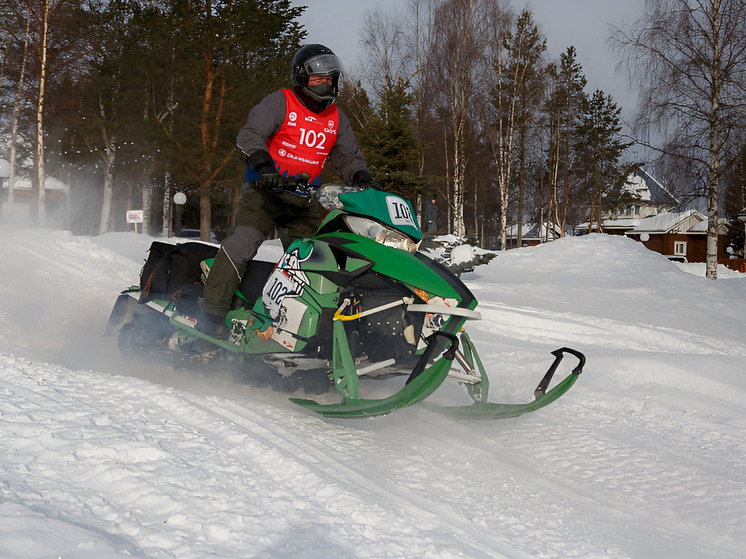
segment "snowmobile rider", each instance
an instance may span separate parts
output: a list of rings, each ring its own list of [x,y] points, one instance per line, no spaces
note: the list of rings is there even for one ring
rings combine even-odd
[[[249,261],[253,259],[259,247],[278,228],[285,250],[293,239],[313,236],[324,215],[324,209],[313,196],[285,184],[288,177],[298,178],[303,172],[310,175],[309,184],[317,186],[324,163],[328,157],[344,183],[367,188],[382,189],[372,178],[363,156],[359,149],[348,118],[336,105],[342,68],[340,61],[329,48],[319,44],[309,44],[298,50],[292,61],[292,88],[279,90],[268,95],[249,112],[248,120],[238,134],[237,143],[248,165],[234,231],[222,243],[205,283],[201,316],[196,327],[205,333],[216,334],[224,327],[226,315]]]

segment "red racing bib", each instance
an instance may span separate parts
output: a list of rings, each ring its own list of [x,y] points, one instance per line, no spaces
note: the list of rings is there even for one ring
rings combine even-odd
[[[279,129],[268,141],[268,150],[280,173],[287,176],[297,176],[304,171],[311,175],[311,182],[319,177],[325,161],[336,141],[339,122],[338,108],[333,104],[321,113],[315,113],[305,107],[289,89],[282,90],[286,100],[286,114],[284,122]]]

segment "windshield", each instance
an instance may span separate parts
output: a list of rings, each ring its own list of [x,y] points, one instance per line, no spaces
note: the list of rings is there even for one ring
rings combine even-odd
[[[368,238],[384,245],[412,253],[416,252],[417,248],[419,244],[401,232],[393,229],[373,220],[359,216],[345,215],[344,220],[351,232]]]

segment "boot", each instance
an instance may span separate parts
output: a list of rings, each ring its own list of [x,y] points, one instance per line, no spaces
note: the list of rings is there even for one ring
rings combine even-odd
[[[220,339],[229,331],[225,320],[225,316],[217,315],[202,310],[197,318],[196,329],[205,334]]]

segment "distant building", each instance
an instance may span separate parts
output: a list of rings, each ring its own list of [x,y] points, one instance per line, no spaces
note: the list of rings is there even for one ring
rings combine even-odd
[[[552,241],[561,237],[561,226],[556,224],[548,229],[546,224],[523,224],[522,231],[522,246],[535,246],[544,242]],[[518,225],[513,225],[508,227],[506,234],[507,248],[517,248],[518,230]]]
[[[706,262],[707,217],[697,210],[688,210],[681,212],[665,212],[661,214],[644,218],[639,223],[634,230],[627,232],[626,235],[641,242],[649,249],[662,254],[673,260],[693,262]],[[727,239],[728,227],[726,219],[719,223],[718,260],[727,258]]]
[[[625,182],[606,195],[602,217],[602,233],[627,236],[641,242],[649,249],[664,255],[673,260],[692,262],[706,262],[707,217],[698,210],[676,211],[681,202],[661,183],[641,168],[629,174]],[[522,246],[534,246],[547,241],[555,240],[561,236],[561,227],[557,225],[547,231],[546,225],[524,224],[522,231]],[[728,225],[726,220],[721,219],[718,225],[718,260],[728,260],[727,246]],[[517,226],[509,226],[507,233],[507,248],[517,248]],[[587,222],[577,226],[574,231],[565,233],[581,235],[588,232],[589,226]],[[746,207],[741,213],[746,222]]]
[[[707,217],[697,210],[675,211],[680,202],[658,181],[642,168],[628,175],[626,183],[611,192],[606,200],[607,210],[603,213],[602,228],[604,233],[628,236],[643,243],[647,248],[675,260],[694,262],[706,262]],[[719,226],[718,259],[727,258],[727,223],[723,219]]]
[[[2,212],[3,216],[14,219],[29,219],[32,206],[36,201],[32,198],[31,178],[27,176],[17,176],[14,181],[13,202],[13,208],[8,205],[9,195],[9,180],[3,180],[2,196]],[[47,202],[47,215],[59,218],[67,214],[67,207],[70,195],[70,186],[51,176],[46,176],[45,181],[45,190]]]
[[[670,193],[663,185],[643,169],[639,169],[629,174],[626,181],[607,195],[602,215],[602,226],[605,232],[622,234],[635,228],[640,219],[673,210],[680,204],[677,198]]]

